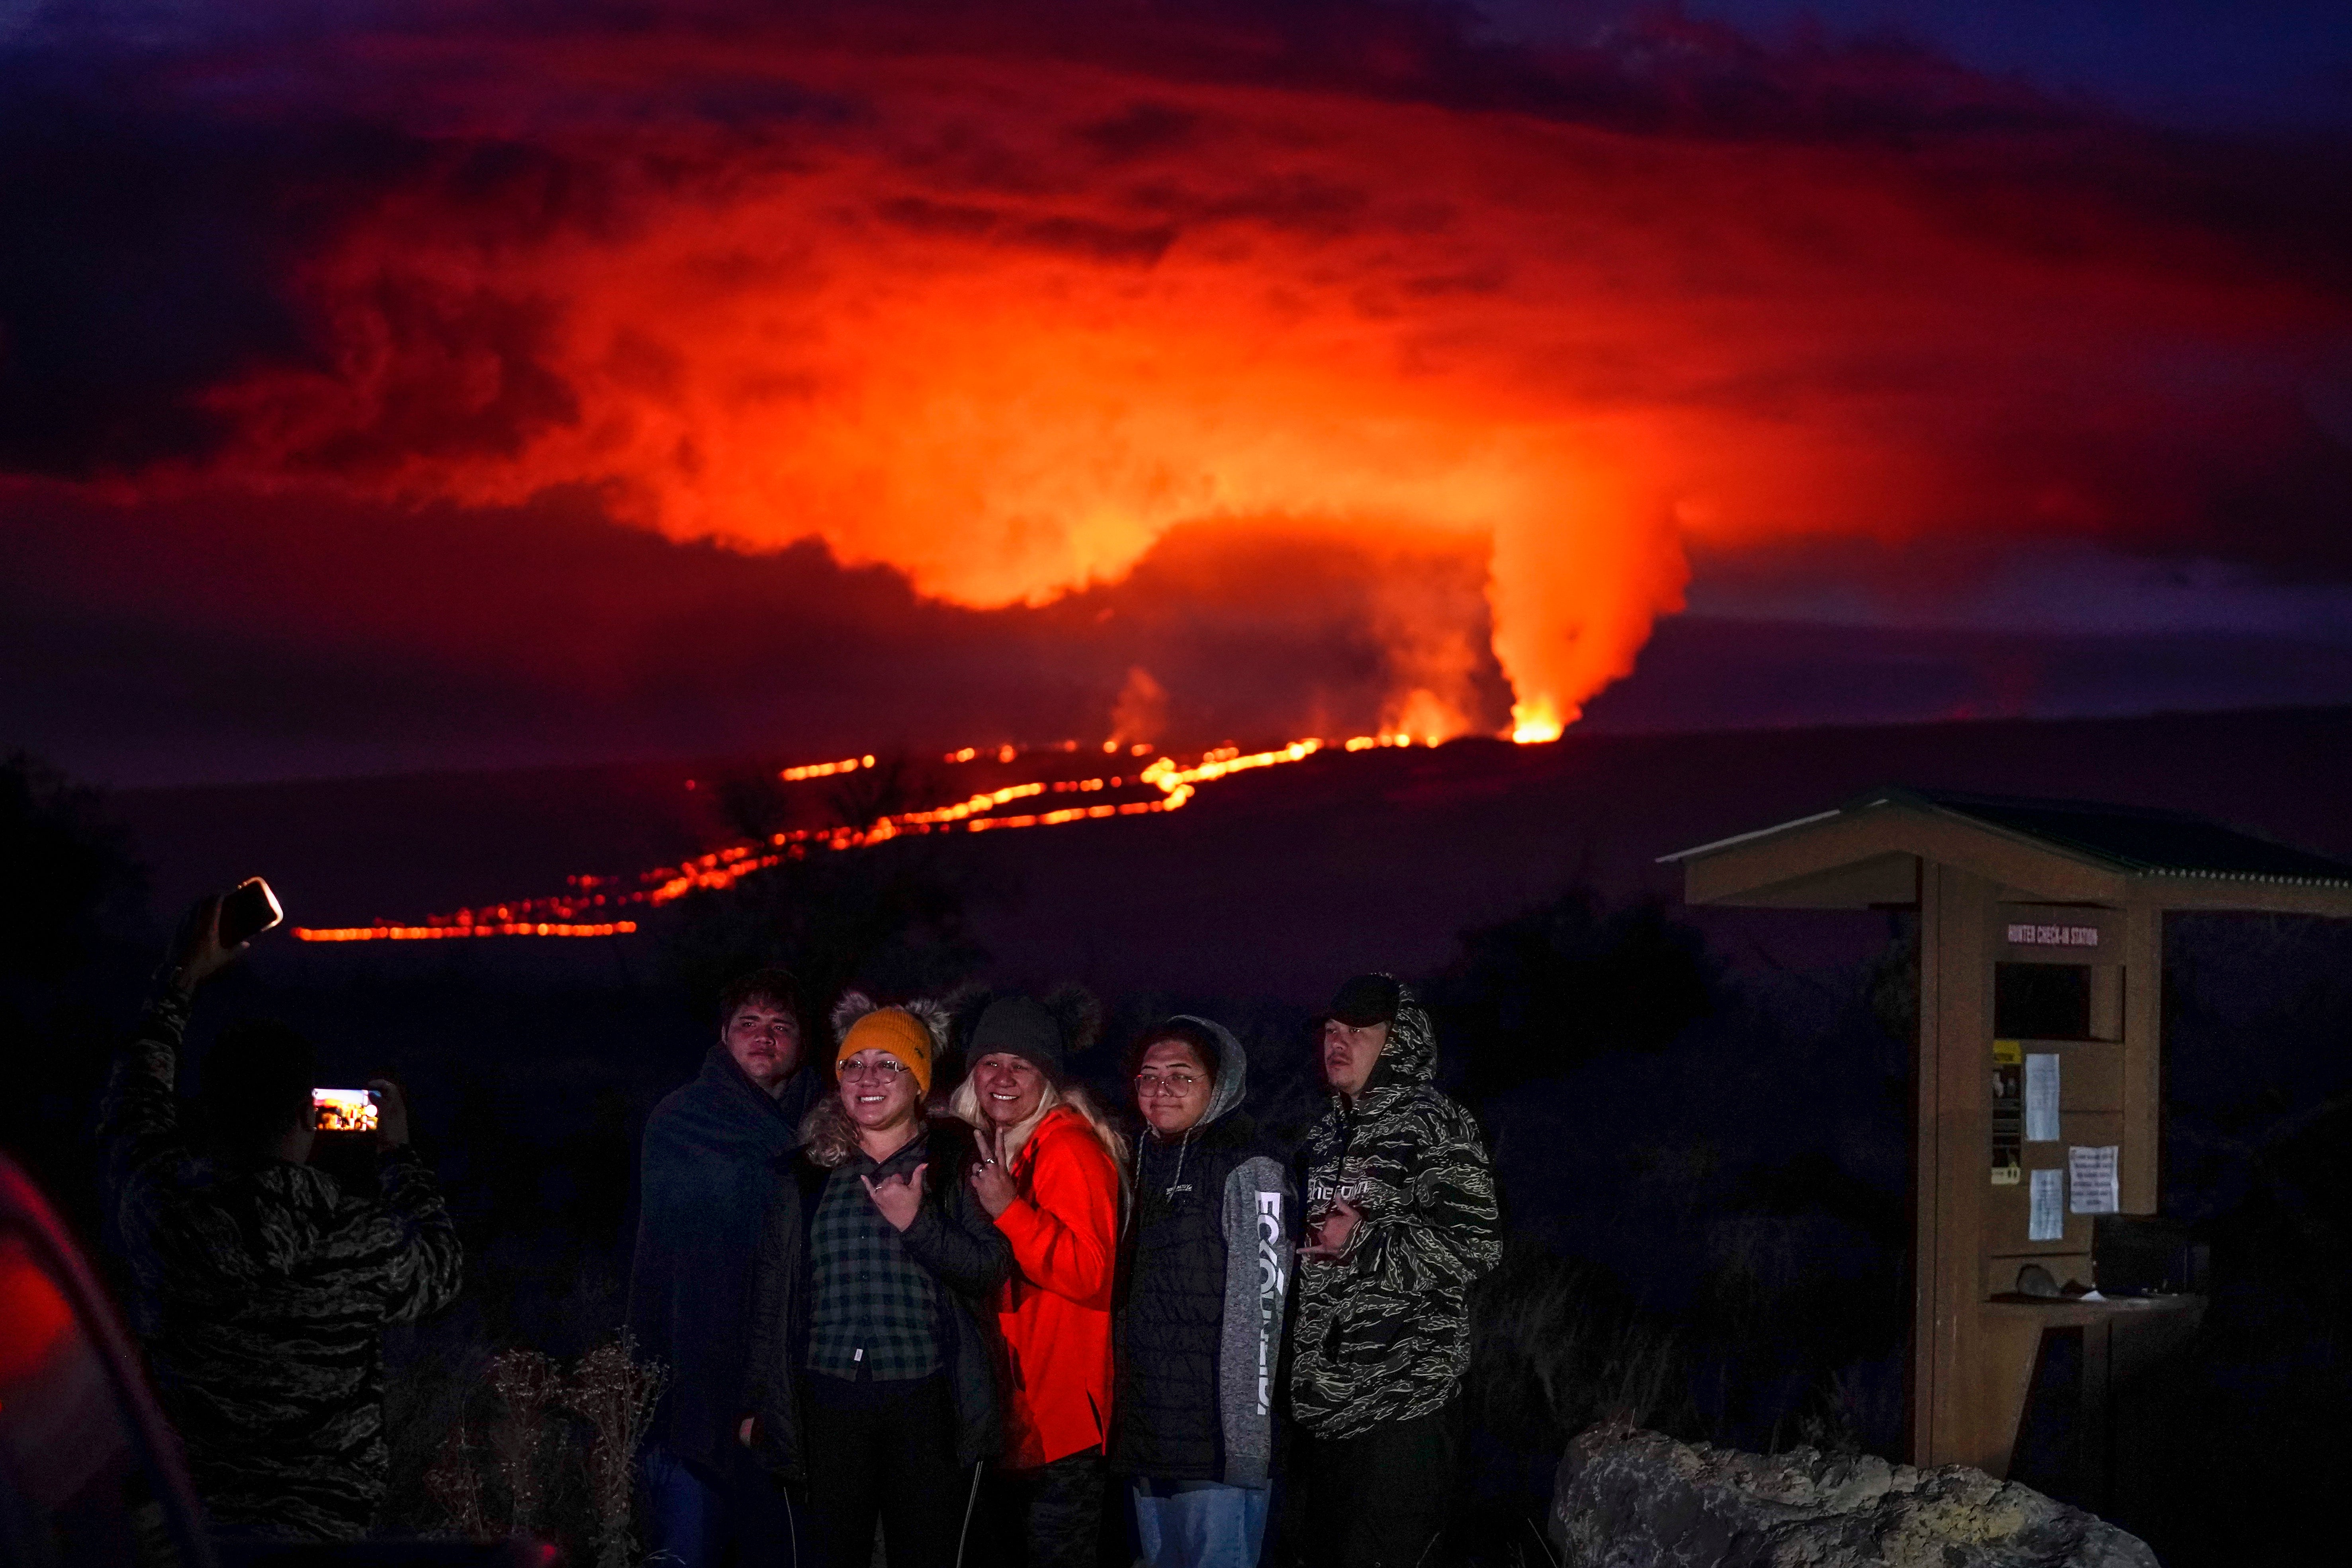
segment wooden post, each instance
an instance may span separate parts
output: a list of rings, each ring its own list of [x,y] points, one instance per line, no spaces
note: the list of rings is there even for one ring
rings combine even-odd
[[[2159,1201],[2162,1074],[2161,1005],[2164,911],[2137,900],[2127,907],[2124,959],[2121,1096],[2123,1152],[2118,1175],[2118,1205],[2123,1213],[2157,1214]]]
[[[1984,878],[1928,860],[1920,869],[1920,1037],[1915,1068],[1918,1097],[1916,1225],[1911,1446],[1913,1463],[1982,1463],[1977,1347],[1984,1286],[1980,1243],[1984,1196],[1990,1182],[1990,1017],[1991,971],[1986,942],[1994,886]]]

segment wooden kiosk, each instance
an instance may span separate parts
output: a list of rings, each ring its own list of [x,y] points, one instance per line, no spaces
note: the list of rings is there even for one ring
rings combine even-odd
[[[2158,1201],[2163,914],[2175,909],[2352,916],[2352,867],[2178,813],[1882,787],[1835,808],[1664,857],[1683,866],[1690,905],[1906,910],[1918,912],[1918,1032],[1916,1050],[1915,1296],[1910,1370],[1910,1458],[1920,1465],[1962,1463],[2007,1475],[2045,1332],[2083,1331],[2084,1439],[2111,1478],[2129,1468],[2105,1431],[2107,1384],[2193,1331],[2202,1301],[2183,1296],[2104,1300],[2048,1292],[2091,1286],[2095,1213],[2155,1214]]]

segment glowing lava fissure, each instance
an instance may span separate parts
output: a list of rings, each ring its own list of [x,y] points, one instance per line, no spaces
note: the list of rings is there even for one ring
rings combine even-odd
[[[1092,773],[1082,767],[1066,776],[1029,778],[929,807],[883,814],[865,826],[791,827],[630,877],[582,875],[567,878],[569,891],[435,914],[412,924],[382,920],[362,927],[294,927],[294,937],[305,942],[441,940],[486,937],[612,937],[637,932],[635,915],[693,895],[726,889],[745,877],[814,853],[847,852],[911,836],[1044,827],[1180,810],[1204,786],[1242,773],[1294,763],[1330,749],[1348,752],[1415,745],[1413,735],[1399,732],[1328,741],[1308,738],[1252,753],[1230,744],[1203,752],[1188,764],[1147,744],[1102,743],[1099,752],[1071,741],[1043,748],[960,748],[940,759],[949,765],[984,761],[1008,765],[1024,759],[1069,759],[1063,766],[1100,756],[1109,765],[1152,757],[1132,772]],[[866,756],[783,768],[774,774],[783,784],[834,778],[876,768],[877,758]],[[1047,804],[1057,795],[1102,797],[1064,805]]]

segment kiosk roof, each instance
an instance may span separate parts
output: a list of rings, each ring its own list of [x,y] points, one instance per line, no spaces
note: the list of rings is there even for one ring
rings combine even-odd
[[[1978,868],[2021,895],[2099,901],[2155,897],[2163,905],[2352,913],[2352,864],[2183,812],[2087,802],[1883,785],[1831,809],[1660,857],[1663,862],[1685,865],[1693,902],[1755,901],[1745,895],[1769,891],[1769,902],[1843,905],[1905,901],[1903,868],[1913,855]]]

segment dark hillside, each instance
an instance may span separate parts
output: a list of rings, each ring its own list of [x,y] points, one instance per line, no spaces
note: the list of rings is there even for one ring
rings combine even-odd
[[[2196,811],[2335,854],[2352,853],[2352,708],[2082,721],[1996,721],[1657,736],[1577,736],[1538,748],[1467,740],[1437,749],[1337,754],[1216,783],[1181,813],[951,841],[952,858],[990,895],[973,907],[973,935],[1010,975],[1075,975],[1110,990],[1150,987],[1313,999],[1337,973],[1380,963],[1417,973],[1443,961],[1456,931],[1498,919],[1578,880],[1618,897],[1678,890],[1659,854],[1810,812],[1880,783],[2103,799]],[[708,781],[751,767],[740,763],[628,766],[126,793],[117,797],[168,905],[258,869],[277,879],[300,921],[352,923],[559,890],[567,874],[630,872],[716,846],[730,836]],[[1708,915],[1746,941],[1787,942],[1792,927],[1836,924]],[[943,783],[943,796],[998,782],[976,767]]]
[[[419,1479],[494,1350],[519,1345],[575,1355],[611,1331],[628,1252],[637,1138],[646,1110],[700,1056],[716,978],[773,954],[824,986],[857,975],[887,991],[1084,979],[1105,996],[1115,1044],[1169,1010],[1225,1018],[1250,1044],[1253,1110],[1294,1138],[1320,1106],[1306,1039],[1312,1012],[1346,972],[1381,964],[1422,982],[1440,1020],[1446,1079],[1488,1126],[1511,1237],[1505,1268],[1482,1289],[1472,1393],[1477,1483],[1463,1500],[1464,1546],[1511,1563],[1568,1433],[1613,1410],[1684,1435],[1760,1449],[1803,1440],[1891,1452],[1899,1439],[1906,1293],[1907,1030],[1902,920],[1875,914],[1684,910],[1660,853],[1814,811],[1878,783],[2101,798],[2199,811],[2339,856],[2352,851],[2352,710],[2076,721],[1491,742],[1329,755],[1214,783],[1182,812],[1029,831],[922,838],[803,862],[673,906],[629,938],[306,945],[273,938],[205,999],[194,1064],[222,1021],[245,1012],[280,1016],[316,1036],[330,1075],[402,1074],[467,1234],[472,1272],[459,1309],[399,1342],[403,1521],[433,1522]],[[2336,1426],[2352,1373],[2339,1341],[2352,1186],[2334,1149],[2352,1089],[2347,934],[2325,922],[2198,916],[2168,932],[2167,1205],[2213,1242],[2217,1301],[2193,1373],[2204,1426],[2181,1433],[2176,1519],[2143,1522],[2170,1563],[2224,1563],[2252,1538],[2209,1528],[2253,1494],[2278,1541],[2302,1527],[2347,1448]],[[417,915],[473,899],[553,890],[570,871],[629,870],[713,844],[744,806],[712,785],[754,771],[743,763],[151,793],[117,798],[155,869],[156,910],[254,868],[273,876],[306,921]],[[40,1141],[44,1179],[93,1213],[70,1130]],[[104,995],[85,985],[81,1050],[131,1004],[129,963]],[[82,1128],[74,1073],[57,1079],[42,1123]],[[1123,1101],[1113,1051],[1077,1069]]]

